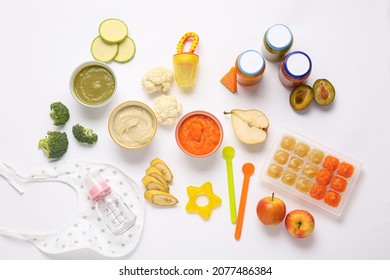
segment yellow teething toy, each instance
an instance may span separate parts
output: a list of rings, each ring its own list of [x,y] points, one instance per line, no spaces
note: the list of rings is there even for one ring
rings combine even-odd
[[[184,34],[177,45],[177,54],[173,55],[173,59],[175,78],[178,86],[186,88],[194,86],[196,80],[197,72],[199,61],[199,56],[193,53],[195,50],[199,41],[198,35],[194,32],[188,32]],[[189,52],[182,52],[186,41],[191,38],[193,39]]]
[[[217,207],[221,204],[221,198],[214,194],[212,189],[212,185],[210,182],[206,182],[200,187],[191,186],[187,187],[187,191],[189,198],[189,200],[186,206],[186,211],[189,213],[198,213],[203,219],[208,220],[210,217],[213,209]],[[208,204],[204,206],[200,206],[195,200],[201,195],[205,195],[208,199]]]

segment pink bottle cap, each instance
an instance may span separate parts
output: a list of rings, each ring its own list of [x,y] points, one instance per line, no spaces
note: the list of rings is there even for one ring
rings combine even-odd
[[[99,200],[111,192],[111,188],[105,181],[97,172],[92,172],[94,173],[88,173],[85,178],[84,181],[84,185],[88,190],[89,188],[89,196],[93,201],[97,201]]]

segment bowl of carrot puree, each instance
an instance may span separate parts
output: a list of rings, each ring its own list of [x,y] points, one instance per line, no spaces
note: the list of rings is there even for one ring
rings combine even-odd
[[[221,145],[223,138],[223,129],[218,119],[213,115],[204,111],[193,111],[183,116],[177,124],[175,133],[176,141],[181,150],[187,154],[194,157],[205,157],[214,153]]]

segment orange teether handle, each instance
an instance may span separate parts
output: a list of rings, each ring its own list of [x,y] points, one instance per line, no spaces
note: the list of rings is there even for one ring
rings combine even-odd
[[[184,46],[186,42],[189,38],[193,38],[192,44],[191,44],[190,48],[189,53],[194,53],[195,50],[199,41],[199,36],[194,32],[186,32],[188,33],[184,34],[177,45],[177,53],[182,53],[183,51]]]

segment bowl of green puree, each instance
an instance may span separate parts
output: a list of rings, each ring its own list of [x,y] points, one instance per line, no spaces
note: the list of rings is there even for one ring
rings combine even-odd
[[[96,61],[89,61],[78,66],[73,72],[70,79],[70,90],[73,96],[79,103],[88,107],[100,107],[110,102],[116,91],[116,78],[114,73],[110,67],[104,63]]]

